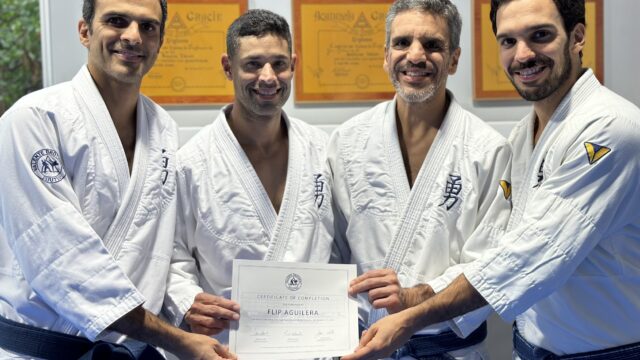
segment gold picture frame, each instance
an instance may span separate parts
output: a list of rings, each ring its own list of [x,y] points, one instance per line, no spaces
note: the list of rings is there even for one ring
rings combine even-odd
[[[363,0],[359,1],[341,0],[293,0],[293,15],[295,51],[298,57],[298,62],[295,73],[295,103],[318,102],[378,101],[392,99],[395,92],[383,68],[385,33],[385,17],[392,0]]]
[[[226,31],[230,24],[248,8],[248,0],[168,0],[168,15],[165,30],[164,42],[155,65],[145,77],[142,83],[141,92],[159,104],[172,105],[189,105],[222,104],[233,101],[233,84],[226,79],[220,62],[221,56],[226,50]]]

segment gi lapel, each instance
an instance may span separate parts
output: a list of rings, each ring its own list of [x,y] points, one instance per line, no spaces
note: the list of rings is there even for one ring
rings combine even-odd
[[[422,221],[429,221],[430,217],[427,213],[431,211],[436,205],[431,203],[429,196],[439,189],[433,188],[436,184],[437,176],[449,150],[449,144],[453,142],[459,130],[460,124],[459,106],[452,100],[446,116],[426,156],[420,169],[413,187],[410,191],[404,167],[401,171],[394,171],[393,177],[404,177],[404,186],[398,187],[399,199],[405,199],[401,220],[385,258],[384,267],[393,269],[398,272],[406,254],[412,243],[416,231]],[[395,122],[395,109],[390,116],[386,117],[384,126],[386,137],[388,161],[398,164],[403,164]],[[402,181],[398,178],[394,182],[398,184]]]
[[[249,198],[267,235],[271,239],[275,229],[277,215],[265,190],[256,172],[247,156],[231,130],[226,120],[225,111],[226,108],[223,108],[220,115],[213,124],[215,133],[219,134],[221,153],[225,154],[229,159],[231,165],[236,172],[237,177],[245,192]]]
[[[86,112],[88,124],[95,129],[102,143],[107,150],[108,157],[113,164],[116,172],[118,191],[120,195],[120,206],[114,220],[102,240],[109,252],[117,259],[123,242],[125,239],[140,199],[144,182],[147,161],[148,137],[148,126],[142,98],[139,97],[137,108],[137,136],[132,175],[130,179],[128,163],[121,142],[107,108],[86,66],[72,80],[79,96],[87,110]],[[130,180],[133,180],[133,189],[130,185]]]
[[[389,246],[384,262],[383,268],[389,268],[399,273],[401,269],[402,263],[415,238],[415,234],[419,226],[424,226],[423,221],[431,221],[430,213],[436,205],[432,203],[430,195],[434,194],[437,176],[449,150],[449,144],[454,141],[460,127],[459,114],[461,110],[452,98],[447,114],[424,160],[412,189],[410,190],[404,167],[400,170],[393,169],[394,185],[398,185],[398,197],[401,202],[400,206],[404,205],[394,237]],[[389,164],[404,164],[400,148],[395,116],[395,100],[392,108],[388,109],[384,125],[385,143]],[[369,326],[386,315],[386,309],[375,309],[369,315]],[[398,165],[390,166],[391,170]],[[400,177],[404,178],[403,182]]]
[[[289,148],[287,172],[285,189],[275,230],[271,237],[269,247],[264,260],[271,261],[282,261],[285,255],[290,233],[296,213],[301,184],[302,174],[304,167],[304,155],[307,150],[302,138],[297,130],[293,126],[287,116],[283,113],[287,127],[289,143]]]
[[[512,144],[515,150],[515,146],[522,144],[524,147],[516,149],[524,149],[525,154],[530,153],[530,157],[528,163],[523,156],[517,152],[515,152],[514,160],[512,170],[514,172],[523,170],[522,164],[527,163],[525,172],[519,187],[513,187],[517,194],[514,199],[513,207],[507,231],[518,225],[524,215],[526,205],[538,186],[544,180],[538,176],[543,170],[544,165],[549,149],[556,141],[567,121],[565,119],[569,114],[573,100],[573,93],[577,86],[574,86],[572,90],[567,93],[552,115],[544,129],[536,145],[533,147],[533,142],[534,135],[533,130],[536,119],[536,115],[533,109],[528,118],[528,122],[525,134],[515,137]],[[526,151],[532,147],[532,151]]]

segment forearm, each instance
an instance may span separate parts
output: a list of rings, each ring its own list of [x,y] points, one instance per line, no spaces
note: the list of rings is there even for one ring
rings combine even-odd
[[[404,307],[408,308],[416,306],[426,301],[435,295],[434,290],[429,285],[425,284],[420,284],[410,288],[402,288],[400,295],[400,299]]]
[[[187,340],[187,332],[172,326],[143,308],[139,306],[112,324],[109,329],[119,332],[137,340],[153,345],[160,346],[172,353],[180,353],[184,346],[184,344]]]
[[[449,320],[479,308],[487,304],[486,300],[482,297],[468,281],[464,275],[460,275],[446,288],[441,292],[421,303],[406,310],[411,320],[411,327],[417,330],[433,324]]]

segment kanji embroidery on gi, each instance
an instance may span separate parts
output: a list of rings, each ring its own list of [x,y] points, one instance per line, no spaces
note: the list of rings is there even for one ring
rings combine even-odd
[[[459,200],[459,195],[462,190],[462,179],[460,175],[450,174],[445,189],[443,197],[444,197],[443,202],[438,206],[445,206],[448,212]]]

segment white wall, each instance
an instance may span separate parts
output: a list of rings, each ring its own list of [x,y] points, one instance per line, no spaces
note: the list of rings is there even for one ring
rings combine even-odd
[[[637,59],[640,59],[640,46],[634,45],[638,42],[634,40],[640,32],[640,0],[604,0],[605,85],[640,106],[640,73],[637,69]],[[70,79],[86,59],[86,50],[78,43],[77,22],[81,15],[81,0],[41,0],[43,21],[43,73],[46,86]],[[472,98],[472,71],[471,28],[472,0],[453,0],[458,7],[463,19],[463,29],[461,43],[462,55],[457,74],[449,78],[448,85],[462,105],[482,118],[506,135],[513,124],[527,112],[528,106],[524,101],[512,101],[474,102]],[[336,125],[371,106],[366,103],[314,105],[295,105],[292,96],[286,104],[285,109],[289,114],[324,128],[329,131]],[[219,106],[182,107],[168,107],[169,111],[181,127],[181,142],[183,142],[202,126],[210,122]],[[290,21],[292,17],[290,0],[249,0],[249,8],[265,8],[280,14]]]
[[[604,0],[605,85],[640,106],[640,72],[637,68],[637,62],[640,57],[640,48],[636,39],[640,32],[640,0]],[[81,0],[41,0],[43,51],[43,70],[45,86],[71,79],[86,60],[86,50],[78,43],[77,22],[81,15]],[[472,98],[471,17],[473,0],[454,0],[463,18],[462,55],[457,74],[449,78],[448,85],[462,105],[484,119],[506,135],[515,122],[527,112],[528,106],[524,101],[506,102],[474,102]],[[358,104],[296,105],[291,98],[285,106],[285,110],[291,115],[322,127],[329,131],[342,122],[372,105],[363,103]],[[185,141],[202,126],[210,122],[219,107],[201,106],[197,107],[167,107],[181,127],[181,143]],[[494,317],[491,322],[491,336],[489,346],[494,360],[510,359],[510,327],[499,324]],[[265,8],[280,14],[291,22],[291,0],[249,0],[249,8]]]

